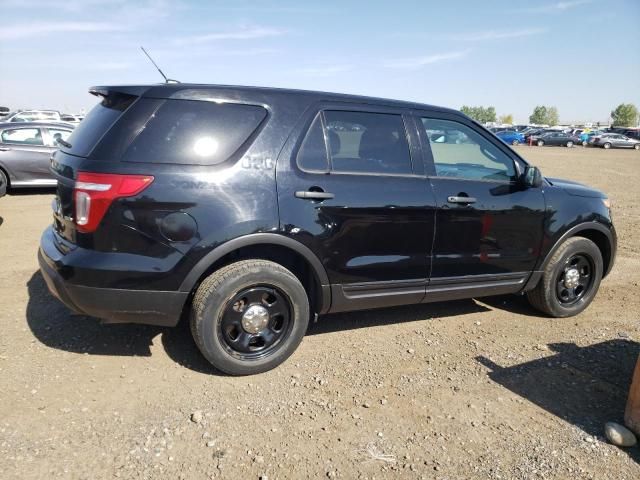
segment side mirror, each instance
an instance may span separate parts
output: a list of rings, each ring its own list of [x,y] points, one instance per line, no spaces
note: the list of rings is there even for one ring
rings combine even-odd
[[[542,176],[541,172],[538,167],[532,166],[531,165],[526,167],[525,171],[522,177],[523,183],[526,187],[539,188],[542,184]]]

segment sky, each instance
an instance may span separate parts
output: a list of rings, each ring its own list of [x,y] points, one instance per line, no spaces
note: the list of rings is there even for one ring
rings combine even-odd
[[[184,82],[285,87],[359,94],[414,101],[459,109],[463,105],[494,105],[499,115],[512,114],[517,122],[525,122],[536,105],[557,106],[562,123],[608,121],[610,111],[621,103],[633,103],[640,107],[640,0],[518,0],[314,1],[83,0],[0,0],[3,21],[0,30],[0,105],[12,108],[50,108],[72,113],[90,109],[96,100],[86,92],[93,85],[161,83],[162,78],[138,48],[143,44],[168,77]]]

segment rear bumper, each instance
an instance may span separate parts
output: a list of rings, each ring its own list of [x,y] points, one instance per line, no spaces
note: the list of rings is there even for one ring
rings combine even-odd
[[[178,323],[189,294],[189,292],[122,289],[90,287],[72,284],[66,280],[61,272],[65,269],[64,256],[53,243],[50,231],[46,231],[42,238],[38,256],[40,270],[51,293],[70,309],[77,313],[102,319],[107,323],[136,323],[166,326],[174,326]]]

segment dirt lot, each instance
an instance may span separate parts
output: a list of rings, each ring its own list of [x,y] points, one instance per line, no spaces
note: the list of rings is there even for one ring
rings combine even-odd
[[[576,319],[554,320],[537,315],[520,296],[501,297],[327,316],[314,325],[293,358],[275,370],[255,377],[231,378],[213,372],[194,346],[186,326],[170,329],[141,326],[101,326],[97,320],[72,315],[48,294],[37,268],[36,252],[40,234],[50,221],[51,192],[13,195],[0,199],[0,469],[2,478],[260,478],[477,478],[510,479],[549,478],[640,479],[640,448],[620,450],[603,439],[603,422],[621,419],[632,369],[640,348],[640,152],[520,147],[520,151],[547,175],[576,179],[609,192],[620,239],[617,262],[591,307]]]

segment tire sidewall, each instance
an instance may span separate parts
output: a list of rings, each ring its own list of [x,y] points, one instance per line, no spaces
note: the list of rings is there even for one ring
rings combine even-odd
[[[306,292],[295,276],[291,273],[277,269],[253,269],[249,273],[223,282],[218,288],[211,292],[206,300],[205,308],[201,310],[197,324],[199,329],[200,345],[203,355],[215,366],[224,372],[235,375],[243,375],[259,373],[273,368],[286,360],[295,350],[300,343],[306,332],[309,320],[309,304]],[[219,333],[219,327],[226,305],[237,292],[258,285],[275,287],[289,300],[293,324],[288,335],[280,344],[277,349],[267,356],[253,360],[241,359],[233,356],[222,342]]]
[[[548,265],[549,271],[544,273],[546,277],[545,281],[546,295],[548,299],[548,303],[553,315],[557,317],[567,317],[576,315],[587,308],[597,294],[602,277],[603,271],[603,262],[601,252],[595,244],[587,239],[580,239],[580,241],[573,242],[565,248],[560,257],[553,265]],[[588,292],[575,304],[568,306],[561,304],[556,293],[556,282],[568,259],[575,254],[586,254],[591,260],[593,268],[593,282]]]

